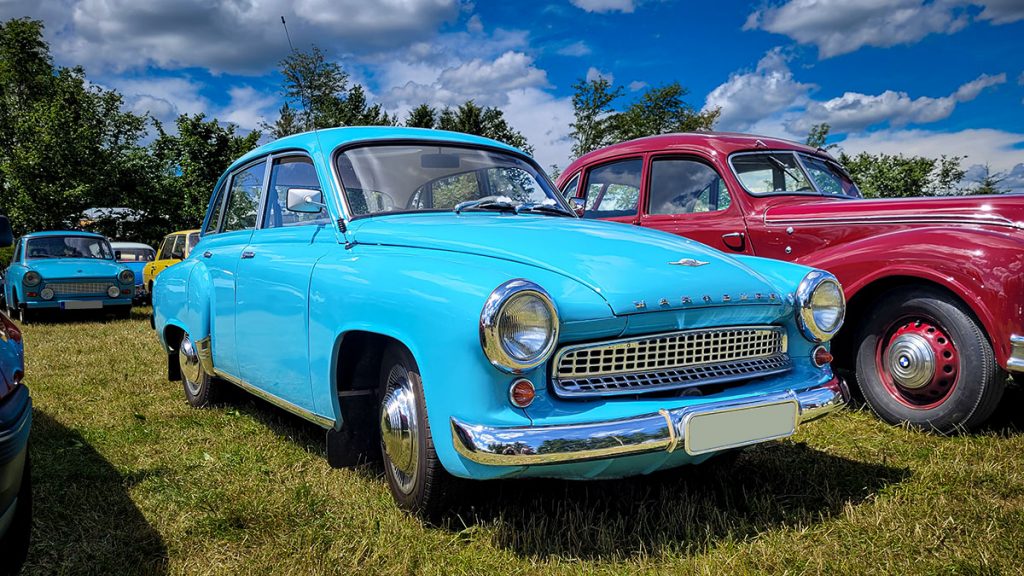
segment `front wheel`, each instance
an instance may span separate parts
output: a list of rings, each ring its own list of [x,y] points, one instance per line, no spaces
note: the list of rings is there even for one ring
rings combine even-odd
[[[882,297],[861,326],[856,361],[856,377],[866,402],[879,417],[892,424],[906,422],[915,427],[945,434],[976,428],[991,416],[1003,394],[1005,382],[996,363],[993,350],[980,326],[963,304],[945,292],[929,288],[896,289]]]
[[[444,511],[454,478],[444,469],[436,454],[426,413],[423,387],[418,368],[411,354],[402,346],[392,343],[385,351],[382,359],[380,375],[380,423],[381,445],[385,475],[390,490],[397,504],[402,508],[431,518]]]
[[[198,356],[198,350],[188,334],[184,334],[178,350],[178,360],[186,399],[191,406],[201,408],[211,405],[219,399],[219,387],[212,375],[208,374]]]

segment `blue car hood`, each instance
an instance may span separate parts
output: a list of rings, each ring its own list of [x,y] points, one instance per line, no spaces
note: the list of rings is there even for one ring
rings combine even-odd
[[[61,258],[59,259],[34,259],[27,262],[30,268],[40,274],[44,280],[52,280],[74,278],[114,278],[125,266],[112,260],[107,260],[84,258]]]
[[[742,293],[752,298],[760,292],[766,300],[772,292],[781,296],[785,292],[745,264],[721,252],[678,236],[619,223],[534,215],[518,215],[474,212],[460,214],[434,213],[382,216],[360,219],[351,223],[349,234],[357,243],[402,246],[467,253],[519,262],[555,272],[576,280],[591,288],[605,299],[617,316],[664,309],[663,298],[670,307],[678,307],[684,297],[691,299],[693,307],[722,304],[726,294],[735,302]],[[695,266],[676,264],[683,258],[707,263]]]

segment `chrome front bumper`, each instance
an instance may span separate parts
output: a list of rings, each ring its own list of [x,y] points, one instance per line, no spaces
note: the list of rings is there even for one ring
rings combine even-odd
[[[454,446],[459,454],[474,462],[487,465],[515,466],[557,464],[625,456],[658,451],[672,452],[684,446],[684,436],[688,421],[696,414],[734,410],[795,401],[798,407],[797,426],[841,408],[849,400],[849,393],[844,382],[835,378],[825,384],[796,392],[792,391],[673,409],[617,420],[567,425],[514,427],[497,428],[471,424],[451,418],[451,427]]]
[[[1011,352],[1007,364],[1007,370],[1015,372],[1024,372],[1024,336],[1020,335],[1012,335],[1010,339],[1011,347]]]

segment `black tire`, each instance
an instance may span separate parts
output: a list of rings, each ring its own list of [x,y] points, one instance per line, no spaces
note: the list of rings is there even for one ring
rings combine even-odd
[[[31,466],[30,457],[26,454],[25,464],[21,484],[17,498],[17,506],[12,522],[8,528],[6,533],[0,540],[0,567],[0,576],[17,574],[25,560],[28,552],[31,536],[32,512]]]
[[[921,429],[946,434],[975,429],[991,416],[1003,395],[1006,379],[996,363],[993,350],[982,329],[967,307],[953,296],[939,289],[923,287],[896,289],[882,296],[861,324],[857,342],[856,366],[857,382],[867,403],[875,414],[890,424],[906,423]],[[955,378],[937,384],[938,389],[924,387],[922,392],[895,385],[891,370],[887,370],[880,360],[885,353],[884,347],[894,331],[922,329],[926,331],[933,326],[942,337],[938,340],[950,348],[949,361],[937,357],[935,374],[940,368],[956,374]],[[938,396],[933,402],[921,397],[925,392]]]
[[[178,349],[178,359],[181,371],[181,378],[187,402],[193,407],[202,408],[215,404],[220,401],[222,394],[222,385],[212,375],[208,374],[196,355],[193,360],[192,355],[182,351],[191,348],[194,354],[194,348],[188,335],[184,334]]]
[[[436,454],[425,406],[422,382],[416,362],[408,350],[397,344],[389,344],[382,357],[380,376],[380,404],[378,412],[381,417],[381,451],[383,459],[384,474],[390,490],[398,506],[428,519],[436,519],[446,511],[455,480],[443,467]],[[416,469],[410,474],[406,475],[394,464],[386,446],[384,426],[384,405],[392,391],[403,387],[412,393],[416,427],[414,460]]]

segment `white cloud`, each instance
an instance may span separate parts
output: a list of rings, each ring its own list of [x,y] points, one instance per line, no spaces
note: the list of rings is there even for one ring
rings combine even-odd
[[[256,0],[225,2],[198,0],[61,0],[57,8],[50,2],[21,0],[3,7],[4,15],[45,17],[47,33],[58,62],[82,64],[91,69],[120,71],[155,66],[167,69],[201,67],[216,72],[260,74],[274,68],[289,49],[278,16],[285,15],[295,46],[302,49],[315,41],[331,51],[360,54],[401,47],[434,37],[442,23],[454,20],[460,13],[460,0],[381,0],[374,2],[359,0]]]
[[[588,68],[585,78],[587,82],[591,82],[603,79],[607,80],[610,83],[614,84],[614,74],[603,72],[592,66]]]
[[[639,81],[634,81],[629,83],[628,87],[630,91],[635,92],[640,90],[648,86],[647,82]]]
[[[557,51],[558,54],[565,56],[579,57],[588,55],[592,52],[589,46],[583,41],[581,40],[565,46]]]
[[[569,0],[573,5],[585,11],[590,12],[604,13],[617,11],[625,13],[632,13],[635,9],[635,4],[634,0]]]
[[[755,70],[735,73],[731,74],[728,80],[710,92],[705,101],[704,110],[719,108],[722,112],[717,126],[724,130],[747,130],[756,122],[773,114],[807,102],[807,95],[817,86],[796,81],[787,63],[787,56],[778,48],[771,50],[759,61]]]
[[[1024,133],[1016,133],[993,129],[968,129],[952,132],[945,132],[914,129],[885,129],[872,132],[852,134],[839,143],[843,150],[850,154],[866,151],[872,153],[900,154],[935,158],[944,155],[966,156],[963,166],[988,163],[993,171],[1007,171],[1016,170],[1016,166],[1024,162],[1024,151],[1020,148],[1024,143]]]
[[[545,91],[534,88],[508,92],[508,103],[502,108],[509,123],[523,134],[534,148],[534,156],[540,165],[546,169],[553,163],[564,169],[568,165],[571,154],[571,142],[569,138],[569,125],[574,119],[571,97],[557,98]]]
[[[458,93],[470,95],[482,95],[495,92],[529,87],[548,86],[546,72],[535,67],[532,58],[520,52],[508,51],[492,61],[474,59],[457,67],[444,70],[438,78],[439,84],[445,89]]]
[[[474,14],[468,19],[466,27],[467,31],[471,33],[479,33],[483,32],[483,25],[479,15]]]
[[[931,34],[952,34],[964,28],[971,21],[965,6],[984,3],[967,0],[789,0],[779,5],[772,5],[755,11],[748,16],[744,29],[759,29],[787,36],[802,44],[816,45],[821,59],[856,51],[864,46],[887,47],[916,42]],[[980,17],[999,24],[1019,19],[1024,11],[1019,0],[998,0],[985,2],[986,6]]]
[[[957,104],[975,99],[986,88],[1005,83],[1007,78],[1004,73],[997,75],[981,75],[976,79],[961,86],[949,96],[936,98],[928,97],[911,98],[907,93],[889,90],[877,95],[869,95],[853,92],[848,92],[839,97],[822,102],[810,101],[803,115],[789,123],[793,132],[806,132],[812,125],[827,122],[835,133],[855,131],[886,122],[896,127],[914,123],[929,123],[944,119],[951,115]]]

